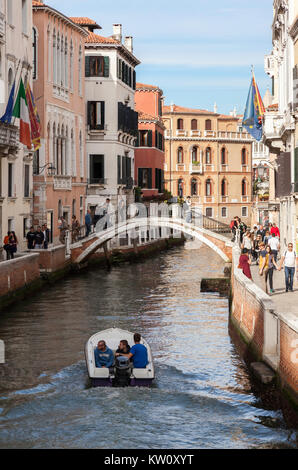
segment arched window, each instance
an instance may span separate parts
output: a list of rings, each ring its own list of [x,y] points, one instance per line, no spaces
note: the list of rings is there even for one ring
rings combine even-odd
[[[72,204],[72,215],[76,215],[76,199],[73,199]]]
[[[221,150],[221,164],[224,165],[226,164],[226,150],[224,146]]]
[[[243,148],[241,154],[241,159],[242,165],[246,165],[247,163],[247,153],[245,148]]]
[[[79,91],[79,95],[83,94],[82,93],[82,48],[80,45],[79,50],[79,72],[78,70],[79,78],[78,87]]]
[[[183,130],[184,126],[183,119],[182,120],[181,118],[177,120],[177,129],[179,130]]]
[[[191,196],[197,196],[198,194],[198,189],[197,180],[194,178],[192,178],[191,183]]]
[[[178,148],[177,157],[177,162],[178,164],[182,164],[183,162],[183,148],[181,147]]]
[[[212,123],[210,119],[207,119],[205,122],[205,130],[212,130]]]
[[[197,162],[198,160],[198,149],[196,146],[192,148],[191,155],[191,161],[193,162]]]
[[[74,52],[72,39],[71,38],[70,49],[70,89],[73,90],[73,52]]]
[[[210,179],[208,178],[206,181],[206,196],[211,196],[212,194],[212,183]]]
[[[178,195],[181,199],[183,196],[183,179],[180,178],[178,181]]]
[[[209,146],[206,150],[206,164],[211,164],[211,149]]]
[[[191,122],[191,130],[197,130],[197,121],[196,119],[192,119]]]
[[[68,74],[69,70],[68,65],[68,47],[67,38],[65,38],[64,55],[64,75],[65,73],[64,80],[64,84],[65,88],[68,88]]]
[[[62,212],[62,202],[60,199],[58,202],[58,218],[62,217],[63,213]]]
[[[227,182],[224,178],[221,182],[221,196],[226,196],[227,194]]]
[[[242,185],[241,190],[242,197],[243,196],[247,196],[247,183],[246,179],[243,179],[242,182],[241,187]]]

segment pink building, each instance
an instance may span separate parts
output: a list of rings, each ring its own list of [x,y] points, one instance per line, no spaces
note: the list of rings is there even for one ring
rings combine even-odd
[[[165,161],[164,144],[164,125],[162,121],[162,98],[163,94],[162,90],[155,86],[137,83],[135,98],[136,110],[139,114],[138,123],[138,145],[135,151],[135,178],[137,186],[141,188],[144,197],[151,197],[163,193],[164,185],[164,165]]]
[[[72,214],[76,216],[82,226],[84,222],[84,210],[86,191],[85,123],[84,48],[84,41],[88,34],[83,28],[55,9],[39,1],[33,1],[33,45],[34,63],[33,76],[33,89],[41,124],[41,147],[34,155],[34,225],[40,225],[46,222],[52,233],[52,241],[57,244],[59,237],[58,220],[62,215],[70,225]]]

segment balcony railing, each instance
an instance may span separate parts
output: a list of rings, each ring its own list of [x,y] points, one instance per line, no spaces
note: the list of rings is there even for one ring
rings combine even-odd
[[[189,170],[191,174],[195,173],[202,174],[203,172],[203,167],[202,163],[198,162],[192,162],[189,166]]]
[[[18,137],[18,129],[16,126],[8,124],[0,123],[0,149],[3,151],[7,150],[7,154],[11,149],[17,149],[19,144]],[[0,156],[1,158],[1,153]]]
[[[103,178],[89,178],[88,180],[88,184],[91,185],[103,185],[107,184],[107,179]]]
[[[176,137],[188,137],[194,139],[215,139],[238,140],[247,140],[252,141],[253,139],[251,135],[247,132],[227,131],[220,131],[206,130],[202,131],[198,130],[190,130],[189,132],[186,130],[176,130]],[[171,138],[171,132],[168,128],[165,132],[165,136],[167,139]]]
[[[55,175],[53,180],[54,190],[71,190],[72,188],[72,176],[62,175]]]

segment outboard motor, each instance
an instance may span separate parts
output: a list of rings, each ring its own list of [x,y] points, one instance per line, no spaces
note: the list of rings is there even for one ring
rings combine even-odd
[[[113,381],[113,386],[118,387],[124,387],[129,386],[130,382],[131,368],[130,362],[128,357],[122,356],[117,356],[115,362],[115,377]]]

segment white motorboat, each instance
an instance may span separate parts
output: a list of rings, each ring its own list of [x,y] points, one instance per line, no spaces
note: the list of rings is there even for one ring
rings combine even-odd
[[[93,387],[107,386],[150,386],[154,378],[154,368],[151,349],[146,341],[142,336],[140,343],[144,345],[147,349],[148,355],[148,366],[144,369],[134,368],[132,364],[127,359],[123,358],[119,360],[116,359],[112,368],[96,368],[94,352],[97,347],[99,341],[104,340],[107,346],[115,353],[121,340],[127,340],[130,346],[134,345],[133,333],[128,331],[116,328],[111,328],[97,333],[90,337],[85,346],[85,355],[88,372]]]

